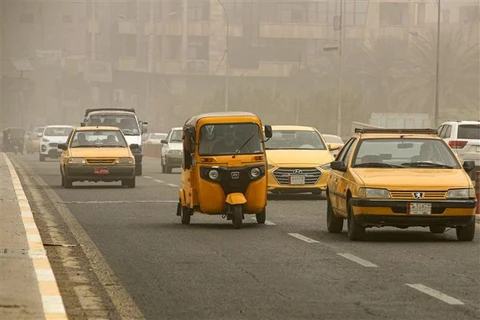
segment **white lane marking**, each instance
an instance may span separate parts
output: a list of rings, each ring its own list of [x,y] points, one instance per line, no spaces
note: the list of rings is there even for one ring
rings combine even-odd
[[[151,179],[153,177],[147,176],[142,176],[147,179]]]
[[[173,184],[166,184],[169,186],[174,188],[179,187],[177,185]]]
[[[55,281],[55,277],[53,271],[50,269],[36,269],[35,272],[36,270],[37,279],[40,281]]]
[[[43,298],[42,299],[44,311],[45,313],[64,314],[66,313],[64,307],[63,302],[61,297],[56,295],[54,296],[49,296],[45,295],[41,297]]]
[[[308,243],[319,243],[319,241],[317,241],[302,235],[297,233],[289,233],[287,234],[298,239],[304,241]]]
[[[365,267],[378,267],[378,266],[368,261],[358,257],[349,253],[336,253],[339,255],[347,259],[357,263]]]
[[[36,228],[36,224],[33,222],[27,222],[29,223],[24,223],[25,228],[28,229],[34,229]]]
[[[433,297],[446,303],[452,305],[463,305],[465,304],[461,301],[431,288],[421,284],[405,284],[408,286]]]
[[[154,181],[158,183],[164,183],[164,181],[156,179]]]
[[[27,234],[27,238],[28,242],[42,243],[42,242],[41,238],[39,234]]]
[[[265,221],[265,225],[269,225],[272,226],[276,224],[270,221],[266,220]],[[251,219],[256,221],[256,217],[252,217]]]

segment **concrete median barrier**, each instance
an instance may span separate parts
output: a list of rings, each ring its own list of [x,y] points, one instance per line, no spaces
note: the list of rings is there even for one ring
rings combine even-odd
[[[145,144],[143,150],[143,152],[144,156],[149,157],[160,158],[161,156],[161,152],[163,145],[161,144]]]

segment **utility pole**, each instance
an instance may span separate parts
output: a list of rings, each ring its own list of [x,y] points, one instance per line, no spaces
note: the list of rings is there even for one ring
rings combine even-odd
[[[343,25],[344,27],[343,18],[343,0],[340,0],[340,5],[339,28],[339,35],[338,58],[337,82],[337,135],[341,137],[342,119],[342,92],[343,88],[342,77],[342,66],[343,44],[343,38],[344,34]]]
[[[226,31],[226,36],[225,42],[226,40],[225,57],[225,95],[224,99],[225,107],[225,111],[229,111],[229,19],[228,14],[223,2],[221,0],[217,0],[222,7],[225,15]]]
[[[95,52],[96,51],[95,44],[96,37],[95,36],[94,21],[95,23],[95,0],[91,0],[91,24],[90,22],[91,30],[91,60],[94,61],[96,57]]]
[[[438,128],[439,124],[439,82],[440,60],[440,39],[441,17],[441,0],[437,0],[438,5],[437,20],[437,35],[436,58],[436,71],[435,94],[435,101],[434,118],[435,128]]]
[[[149,1],[149,30],[148,45],[147,66],[147,70],[146,77],[147,81],[146,94],[146,111],[145,113],[146,117],[149,117],[150,107],[151,82],[151,78],[153,73],[153,63],[154,45],[155,27],[154,22],[154,18],[153,1]],[[163,38],[163,33],[162,36]]]

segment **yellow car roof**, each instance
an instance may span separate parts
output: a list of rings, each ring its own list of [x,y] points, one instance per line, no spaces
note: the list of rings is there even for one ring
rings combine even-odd
[[[77,126],[76,131],[87,131],[98,130],[113,131],[117,131],[121,130],[117,127],[107,126],[86,126],[84,127],[78,127]]]

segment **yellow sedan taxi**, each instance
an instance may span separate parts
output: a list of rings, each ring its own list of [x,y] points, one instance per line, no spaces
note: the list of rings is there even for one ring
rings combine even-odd
[[[404,228],[417,226],[429,228],[431,233],[443,233],[447,227],[456,229],[457,238],[461,241],[470,241],[474,238],[476,198],[472,182],[467,173],[475,168],[475,163],[467,160],[462,164],[451,149],[437,134],[436,130],[430,129],[356,129],[356,133],[346,144],[331,166],[327,190],[327,228],[330,233],[341,233],[343,226],[343,219],[347,220],[349,240],[364,240],[365,228],[390,226]]]
[[[311,193],[315,195],[319,195],[326,189],[328,174],[330,167],[330,163],[333,159],[330,151],[340,148],[336,144],[328,145],[318,131],[314,127],[300,126],[285,126],[272,126],[272,130],[273,134],[272,138],[265,143],[268,166],[268,190],[274,194],[297,193]]]
[[[129,146],[121,130],[115,127],[105,127],[90,126],[74,128],[69,137],[66,144],[61,144],[57,147],[64,150],[61,156],[60,169],[62,186],[66,188],[71,188],[73,183],[77,181],[90,181],[97,182],[102,181],[106,182],[121,181],[122,186],[133,188],[135,187],[135,161],[131,149],[138,148],[138,144],[132,144]]]

